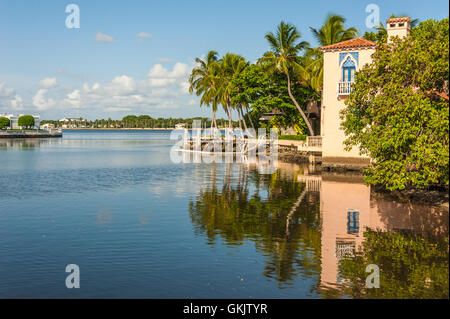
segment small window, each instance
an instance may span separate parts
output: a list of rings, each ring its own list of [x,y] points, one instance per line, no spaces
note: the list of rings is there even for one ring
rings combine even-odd
[[[392,28],[395,27],[395,24],[390,24],[391,29]]]
[[[348,210],[347,213],[347,233],[350,234],[358,234],[359,232],[359,211],[357,210]]]
[[[404,23],[400,23],[399,26],[399,27],[403,27],[404,25]]]

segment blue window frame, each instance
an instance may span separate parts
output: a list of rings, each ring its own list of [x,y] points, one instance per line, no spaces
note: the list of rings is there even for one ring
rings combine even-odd
[[[347,213],[347,230],[348,234],[355,234],[359,233],[359,211],[353,210],[349,210]]]
[[[353,60],[352,60],[349,55],[342,66],[342,82],[353,82],[356,70],[356,66]]]

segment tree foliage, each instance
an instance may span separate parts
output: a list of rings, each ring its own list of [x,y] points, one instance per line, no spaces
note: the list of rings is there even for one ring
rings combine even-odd
[[[29,115],[22,115],[24,116],[20,116],[18,120],[18,125],[22,127],[29,128],[33,127],[35,123],[34,118],[33,116]]]
[[[361,153],[369,155],[374,160],[367,172],[366,181],[372,184],[381,184],[392,190],[410,187],[424,188],[434,184],[449,185],[449,115],[448,92],[449,62],[449,20],[440,21],[428,20],[413,29],[410,36],[404,39],[395,39],[391,44],[382,44],[373,57],[373,62],[365,67],[357,74],[354,89],[347,102],[347,107],[342,111],[343,127],[348,137],[346,141],[347,149],[360,145]]]
[[[3,129],[9,126],[10,124],[10,120],[8,118],[4,117],[0,117],[0,129]]]
[[[263,113],[270,112],[276,109],[282,113],[273,119],[272,126],[283,127],[292,127],[297,124],[300,128],[300,132],[306,134],[307,128],[296,107],[287,93],[287,79],[283,74],[277,73],[267,73],[258,65],[250,65],[246,70],[233,79],[234,90],[232,92],[232,102],[236,104],[249,105],[252,110],[248,115],[252,118],[252,121],[257,121]],[[292,93],[295,98],[300,104],[305,105],[309,99],[318,98],[317,93],[311,89],[301,85],[292,86]]]
[[[349,295],[356,298],[386,298],[393,299],[406,298],[410,299],[419,298],[449,298],[449,270],[448,265],[449,255],[448,236],[440,240],[423,238],[422,236],[398,232],[398,233],[368,230],[364,234],[365,239],[362,250],[355,257],[342,260],[339,266],[340,275],[349,282],[349,286],[346,290]],[[380,288],[370,289],[365,288],[365,281],[368,274],[365,270],[368,264],[374,264],[380,266]]]

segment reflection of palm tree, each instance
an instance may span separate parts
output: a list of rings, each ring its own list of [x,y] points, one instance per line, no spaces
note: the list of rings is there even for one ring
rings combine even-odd
[[[267,175],[260,175],[255,171],[250,171],[244,167],[238,168],[237,181],[233,176],[232,166],[225,166],[223,188],[208,187],[201,190],[195,200],[191,201],[189,206],[190,216],[197,232],[205,234],[210,244],[214,244],[215,238],[219,236],[229,245],[239,245],[248,240],[254,241],[257,250],[266,256],[264,275],[275,279],[281,284],[289,284],[300,271],[308,271],[312,273],[320,273],[320,254],[319,209],[317,197],[313,205],[305,201],[298,205],[289,222],[290,235],[286,234],[287,217],[305,188],[305,184],[293,182],[293,178],[283,179],[281,174]],[[267,191],[268,196],[261,196],[258,187]]]

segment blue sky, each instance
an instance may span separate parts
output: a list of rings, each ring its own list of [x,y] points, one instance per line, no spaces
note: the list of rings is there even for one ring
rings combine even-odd
[[[44,119],[56,119],[64,117],[107,118],[119,119],[128,114],[148,114],[155,117],[167,117],[210,116],[209,109],[198,107],[198,99],[186,93],[186,77],[193,65],[193,59],[203,55],[212,48],[220,53],[233,52],[241,54],[251,61],[256,61],[268,48],[263,34],[274,29],[281,20],[295,24],[307,41],[316,46],[308,26],[319,27],[328,13],[339,13],[347,19],[347,26],[355,26],[363,33],[368,30],[365,25],[367,4],[373,3],[379,6],[382,23],[391,13],[404,14],[422,20],[447,18],[449,10],[448,2],[439,0],[427,1],[360,1],[243,0],[139,1],[118,1],[82,0],[62,1],[0,0],[0,112],[41,114]],[[77,4],[80,9],[80,29],[69,29],[65,27],[66,16],[65,7],[71,3]]]

